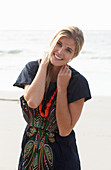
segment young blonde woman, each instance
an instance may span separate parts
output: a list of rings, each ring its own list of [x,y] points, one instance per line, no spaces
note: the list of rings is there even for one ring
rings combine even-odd
[[[20,98],[23,115],[27,123],[23,138],[21,155],[19,162],[19,170],[81,170],[80,163],[77,147],[76,144],[75,134],[73,129],[79,118],[81,114],[83,106],[85,101],[91,98],[89,86],[86,78],[73,68],[67,64],[70,61],[78,55],[83,45],[84,41],[83,32],[78,28],[73,26],[71,27],[67,27],[59,31],[53,38],[50,44],[50,48],[49,52],[45,54],[43,58],[39,60],[30,62],[25,66],[14,85],[19,87],[24,88],[24,95]]]

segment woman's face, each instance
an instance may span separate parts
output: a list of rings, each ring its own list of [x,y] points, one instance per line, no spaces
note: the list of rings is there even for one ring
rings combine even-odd
[[[69,60],[73,58],[75,50],[75,41],[71,38],[65,37],[61,37],[58,41],[53,50],[50,56],[50,62],[55,66],[61,66],[66,65],[69,61]]]

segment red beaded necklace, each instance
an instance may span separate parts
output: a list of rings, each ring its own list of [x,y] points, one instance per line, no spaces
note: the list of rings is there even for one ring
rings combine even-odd
[[[57,92],[57,87],[53,95],[51,97],[48,103],[47,102],[46,109],[45,109],[45,113],[42,112],[42,102],[44,101],[42,100],[42,102],[40,103],[40,105],[39,105],[39,112],[40,112],[40,114],[42,117],[47,117],[49,113],[49,108],[51,106],[51,103],[55,96]],[[44,98],[43,99],[44,99]]]

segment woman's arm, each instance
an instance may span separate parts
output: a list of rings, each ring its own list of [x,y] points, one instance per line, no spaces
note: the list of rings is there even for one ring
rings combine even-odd
[[[69,104],[68,105],[67,92],[67,87],[69,83],[69,81],[71,77],[71,70],[69,70],[65,65],[60,71],[58,75],[57,84],[57,90],[58,88],[57,96],[56,113],[56,118],[59,131],[59,133],[61,136],[65,136],[69,135],[79,118],[80,117],[84,102],[84,98],[81,99],[76,101]]]
[[[24,97],[27,102],[29,106],[29,107],[33,108],[37,108],[41,102],[43,98],[45,90],[46,75],[48,63],[48,56],[46,56],[42,61],[40,65],[36,75],[32,83],[30,84],[32,85],[25,85]]]

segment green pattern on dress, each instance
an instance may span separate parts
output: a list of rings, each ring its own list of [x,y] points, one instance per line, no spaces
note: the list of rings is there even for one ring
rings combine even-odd
[[[58,132],[55,114],[56,109],[56,105],[54,101],[50,109],[50,113],[47,118],[43,118],[40,114],[38,108],[34,109],[33,109],[29,107],[24,99],[23,95],[20,100],[23,113],[23,115],[26,121],[30,126],[30,127],[26,134],[28,138],[28,140],[26,144],[25,143],[24,151],[23,166],[23,170],[46,170],[53,170],[53,152],[51,147],[50,144],[51,143],[55,142],[55,133],[57,133]]]

